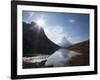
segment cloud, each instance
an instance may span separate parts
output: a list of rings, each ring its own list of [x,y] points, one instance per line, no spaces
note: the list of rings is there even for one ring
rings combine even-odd
[[[28,16],[29,20],[31,18],[35,15],[35,12],[28,12]]]
[[[69,22],[71,23],[75,23],[77,21],[73,19],[70,19]]]
[[[27,23],[31,23],[33,18],[34,18],[35,14],[35,12],[27,11],[23,11],[23,21]]]
[[[82,55],[81,54],[73,51],[69,51],[66,49],[58,49],[57,51],[52,54],[52,55],[48,57],[46,62],[45,65],[48,66],[56,66],[54,67],[59,66],[64,66],[68,64],[69,64],[70,61],[72,57],[74,57],[78,55]],[[67,53],[69,54],[66,54]]]
[[[62,40],[66,35],[62,26],[56,26],[52,27],[54,26],[50,27],[49,26],[44,29],[47,36],[50,40],[59,45],[59,42],[60,44]]]

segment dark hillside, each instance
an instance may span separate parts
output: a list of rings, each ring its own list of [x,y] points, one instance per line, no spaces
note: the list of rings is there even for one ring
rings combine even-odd
[[[69,48],[69,49],[80,53],[81,55],[74,57],[71,59],[71,64],[74,65],[81,65],[79,66],[84,65],[89,65],[89,40],[87,41],[85,41],[74,45],[70,47]]]
[[[44,31],[42,27],[38,26],[35,22],[30,23],[32,24],[28,24],[24,22],[23,23],[23,56],[27,56],[27,55],[32,53],[33,55],[33,52],[47,54],[51,54],[52,53],[59,48],[59,46],[55,44],[46,37],[48,36],[46,36]]]

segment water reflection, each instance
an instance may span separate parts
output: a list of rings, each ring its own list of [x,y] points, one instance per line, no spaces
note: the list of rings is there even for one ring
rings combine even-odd
[[[38,54],[34,56],[28,57],[23,57],[23,68],[37,68],[52,67],[60,67],[69,66],[73,64],[72,61],[73,63],[72,58],[77,56],[82,54],[74,51],[73,51],[65,49],[58,49],[58,50],[51,54],[52,55],[46,54]],[[83,64],[83,59],[82,62]],[[75,65],[77,65],[76,63]]]
[[[52,66],[56,67],[59,66],[57,67],[69,65],[69,63],[72,57],[74,57],[78,55],[82,55],[81,54],[76,52],[65,49],[60,49],[58,50],[52,54],[52,55],[48,57],[46,62],[45,65],[46,66]]]

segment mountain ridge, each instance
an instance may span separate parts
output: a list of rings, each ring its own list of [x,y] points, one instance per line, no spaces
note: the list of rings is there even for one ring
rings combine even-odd
[[[48,39],[48,38],[45,34],[44,29],[36,24],[35,22],[31,22],[30,25],[28,22],[28,24],[24,22],[23,23],[23,56],[27,56],[27,54],[29,54],[30,52],[30,54],[34,52],[38,53],[51,54],[52,53],[59,48],[60,48],[60,47]]]

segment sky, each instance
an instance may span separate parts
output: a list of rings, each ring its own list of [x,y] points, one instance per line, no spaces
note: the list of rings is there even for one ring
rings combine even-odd
[[[31,11],[23,11],[22,16],[22,21],[26,22],[27,23],[31,23],[32,21],[36,22],[39,26],[43,27],[44,30],[48,38],[55,43],[59,45],[59,44],[64,43],[63,41],[67,41],[65,42],[70,41],[73,44],[87,40],[89,40],[89,14],[75,13],[69,13],[53,12],[47,12]],[[65,39],[67,40],[64,40]]]

